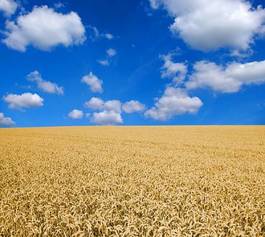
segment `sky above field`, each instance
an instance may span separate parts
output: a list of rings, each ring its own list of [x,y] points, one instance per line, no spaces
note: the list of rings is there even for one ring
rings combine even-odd
[[[0,0],[0,50],[1,54],[0,105],[0,126],[5,127],[84,125],[135,125],[226,124],[265,124],[265,3],[260,0],[255,1],[233,0],[111,0],[40,1],[34,0]]]

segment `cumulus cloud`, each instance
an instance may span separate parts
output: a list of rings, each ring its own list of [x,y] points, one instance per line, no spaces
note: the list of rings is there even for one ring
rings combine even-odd
[[[232,63],[226,66],[219,66],[212,62],[203,61],[197,62],[194,66],[194,71],[186,83],[186,87],[189,89],[205,88],[209,88],[217,92],[229,93],[238,92],[243,85],[260,84],[265,83],[265,61],[245,63],[245,64],[236,63]]]
[[[174,18],[174,22],[170,28],[172,32],[177,34],[189,45],[193,48],[204,51],[207,51],[226,47],[243,50],[248,49],[255,35],[261,33],[264,26],[265,18],[265,10],[261,7],[256,8],[252,7],[249,1],[241,0],[195,0],[197,1],[191,0],[150,0],[151,6],[156,9],[162,7],[168,11],[170,15]]]
[[[52,94],[56,94],[60,95],[64,94],[64,92],[63,87],[58,86],[57,84],[52,82],[43,80],[42,76],[41,75],[38,71],[34,71],[29,74],[28,73],[27,79],[32,82],[34,82],[36,83],[38,88],[44,92]]]
[[[114,111],[118,113],[122,112],[121,111],[121,102],[118,100],[112,100],[104,101],[101,99],[97,97],[92,97],[90,100],[85,103],[85,106],[93,110],[99,110]]]
[[[182,82],[185,78],[187,73],[187,68],[186,64],[182,63],[177,63],[173,61],[172,56],[173,55],[170,54],[162,56],[162,58],[164,62],[163,67],[162,65],[161,76],[163,78],[168,78],[172,80],[173,82],[178,83]]]
[[[121,114],[121,109],[122,103],[118,100],[111,100],[105,101],[101,99],[96,97],[92,97],[90,100],[85,103],[86,107],[91,109],[101,111],[99,112],[94,112],[91,116],[91,122],[98,124],[105,125],[109,125],[123,123],[122,117]]]
[[[102,93],[103,91],[102,84],[103,84],[102,80],[101,80],[95,75],[91,72],[89,74],[83,77],[81,81],[89,86],[91,91],[95,93]]]
[[[120,101],[118,100],[109,100],[105,102],[104,105],[104,109],[108,111],[113,111],[117,113],[121,113],[121,105],[122,105]]]
[[[9,108],[14,109],[22,109],[35,107],[39,107],[43,106],[43,98],[42,98],[37,94],[28,93],[24,93],[20,95],[14,94],[9,94],[3,98],[6,103],[8,104]]]
[[[129,101],[123,104],[122,103],[121,101],[117,100],[109,100],[105,101],[100,98],[96,97],[92,97],[90,100],[85,103],[85,107],[100,112],[94,112],[91,116],[91,120],[93,123],[110,125],[111,124],[116,124],[123,123],[122,115],[121,115],[123,111],[128,114],[131,113],[142,112],[145,108],[145,106],[138,101],[134,100]]]
[[[102,125],[110,125],[119,124],[123,123],[123,121],[120,113],[114,111],[110,111],[104,110],[105,111],[93,113],[91,118],[91,122]]]
[[[77,120],[75,119],[81,119],[85,116],[84,115],[83,111],[75,109],[71,111],[68,115],[69,118]]]
[[[7,16],[9,16],[15,13],[17,9],[18,5],[14,0],[0,0],[0,11],[5,12],[3,13]]]
[[[115,49],[111,48],[109,48],[106,52],[108,57],[114,57],[117,53],[117,51]]]
[[[171,87],[167,87],[164,93],[161,98],[159,98],[154,107],[150,109],[145,112],[145,116],[153,119],[163,121],[168,120],[174,117],[175,116],[188,113],[192,114],[198,112],[198,111],[203,104],[201,100],[197,97],[190,97],[185,90],[178,88]]]
[[[60,45],[67,47],[71,45],[75,45],[82,44],[85,39],[85,28],[82,23],[80,18],[77,13],[73,12],[66,14],[59,13],[50,8],[46,6],[36,7],[28,14],[19,16],[16,21],[6,21],[6,37],[3,41],[7,46],[13,49],[24,52],[27,48],[30,45],[41,50],[49,50],[54,47]]]
[[[132,100],[127,102],[122,105],[122,110],[126,113],[130,114],[132,113],[141,112],[145,110],[145,105],[141,103],[140,102],[135,100]]]
[[[105,102],[101,99],[96,97],[92,97],[89,101],[85,102],[85,107],[89,108],[93,110],[100,110],[104,109],[104,106]]]
[[[0,126],[9,126],[7,127],[15,125],[15,122],[9,117],[5,117],[4,113],[0,113]]]

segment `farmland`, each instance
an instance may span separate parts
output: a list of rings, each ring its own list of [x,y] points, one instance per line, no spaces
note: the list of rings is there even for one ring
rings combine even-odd
[[[50,128],[0,129],[0,236],[265,236],[265,126],[235,127],[231,126],[223,127],[215,126],[211,127],[72,127]]]

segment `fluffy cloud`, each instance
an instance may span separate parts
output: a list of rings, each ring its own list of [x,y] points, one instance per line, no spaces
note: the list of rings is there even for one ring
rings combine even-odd
[[[122,105],[122,108],[124,112],[130,114],[130,113],[141,112],[145,110],[145,105],[144,105],[138,101],[132,100],[127,102]]]
[[[118,100],[108,100],[110,101],[106,101],[104,104],[104,109],[108,111],[113,111],[117,113],[121,113],[121,107],[122,105],[120,101]]]
[[[131,113],[140,112],[144,110],[145,106],[139,102],[134,100],[129,101],[123,104],[118,100],[111,100],[105,101],[100,98],[96,97],[92,97],[90,100],[85,103],[85,107],[86,107],[93,110],[99,111],[92,114],[91,119],[92,123],[111,125],[109,124],[114,124],[123,123],[123,120],[121,115],[123,110],[126,113]]]
[[[88,108],[92,109],[93,110],[100,110],[104,109],[104,104],[105,102],[101,99],[96,97],[92,97],[89,101],[85,102],[85,106]]]
[[[41,75],[38,71],[32,71],[27,77],[28,80],[36,83],[39,89],[43,91],[44,92],[53,94],[57,94],[62,95],[64,92],[63,87],[58,86],[57,84],[52,82],[43,80],[42,76]]]
[[[10,15],[14,14],[18,6],[18,4],[13,0],[0,0],[0,11],[5,12],[3,13],[7,16],[11,16]]]
[[[42,98],[37,94],[28,93],[24,93],[20,95],[14,94],[10,94],[8,95],[3,98],[6,103],[8,103],[9,108],[14,109],[21,109],[35,107],[39,107],[43,106],[43,98]]]
[[[122,112],[121,111],[121,102],[118,100],[112,100],[104,101],[101,99],[96,97],[92,97],[90,100],[85,103],[85,106],[88,108],[95,110],[99,110],[114,111],[118,113]]]
[[[2,113],[0,113],[0,126],[11,126],[15,125],[15,122],[9,117],[4,117],[6,116]]]
[[[74,119],[81,119],[85,116],[84,115],[83,111],[75,109],[71,111],[68,115],[69,118]]]
[[[172,60],[172,56],[173,55],[170,54],[162,56],[163,62],[164,60],[164,66],[163,64],[161,74],[162,78],[168,78],[172,80],[173,82],[177,83],[181,82],[185,79],[187,72],[187,66],[183,63],[176,63]]]
[[[109,48],[106,52],[108,57],[114,57],[117,53],[117,51],[115,49],[111,48]]]
[[[86,107],[91,109],[100,111],[101,112],[96,112],[92,114],[91,118],[91,122],[98,124],[105,125],[109,125],[123,123],[123,121],[121,115],[121,109],[122,103],[118,100],[112,100],[104,101],[101,99],[96,97],[92,97],[90,100],[85,103]]]
[[[103,91],[102,84],[103,84],[102,80],[101,80],[95,75],[91,72],[90,73],[90,74],[83,77],[81,81],[89,86],[91,91],[95,93],[102,93]]]
[[[206,51],[226,47],[245,50],[249,47],[252,42],[255,35],[261,33],[265,19],[265,10],[260,7],[254,9],[248,1],[242,0],[195,0],[150,0],[151,6],[154,8],[164,7],[175,20],[170,28],[172,32],[178,34],[187,44],[196,49]]]
[[[29,45],[42,50],[49,50],[53,47],[58,45],[62,45],[66,47],[72,45],[77,45],[83,43],[85,39],[85,29],[83,25],[79,16],[75,12],[71,12],[67,14],[64,14],[56,12],[52,9],[45,6],[40,7],[36,7],[28,14],[19,16],[15,22],[11,21],[7,21],[6,26],[7,30],[6,34],[6,38],[3,42],[9,47],[16,50],[24,52]]]
[[[91,122],[102,125],[110,125],[119,124],[123,123],[123,121],[120,113],[114,111],[110,111],[104,110],[104,111],[92,114]]]
[[[118,100],[110,100],[106,101],[106,102],[101,99],[96,97],[92,97],[90,100],[85,103],[85,106],[88,108],[95,110],[101,110],[114,111],[118,113],[122,112],[121,111],[121,102]]]
[[[219,66],[212,62],[202,61],[194,64],[194,71],[187,82],[185,86],[189,89],[205,88],[209,88],[213,90],[218,92],[229,93],[238,92],[243,85],[260,84],[265,83],[265,61],[247,63],[243,64],[237,63],[232,63],[225,67]]]
[[[190,97],[187,93],[187,92],[182,89],[170,87],[168,87],[165,91],[161,98],[159,98],[154,107],[150,109],[145,112],[145,116],[157,120],[165,121],[170,119],[177,115],[185,114],[186,113],[196,113],[200,108],[203,104],[201,100],[197,97]]]

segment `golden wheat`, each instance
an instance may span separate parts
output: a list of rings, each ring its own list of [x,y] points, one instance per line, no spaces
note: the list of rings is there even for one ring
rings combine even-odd
[[[71,128],[0,129],[0,236],[6,236],[265,236],[265,127],[79,127]]]

